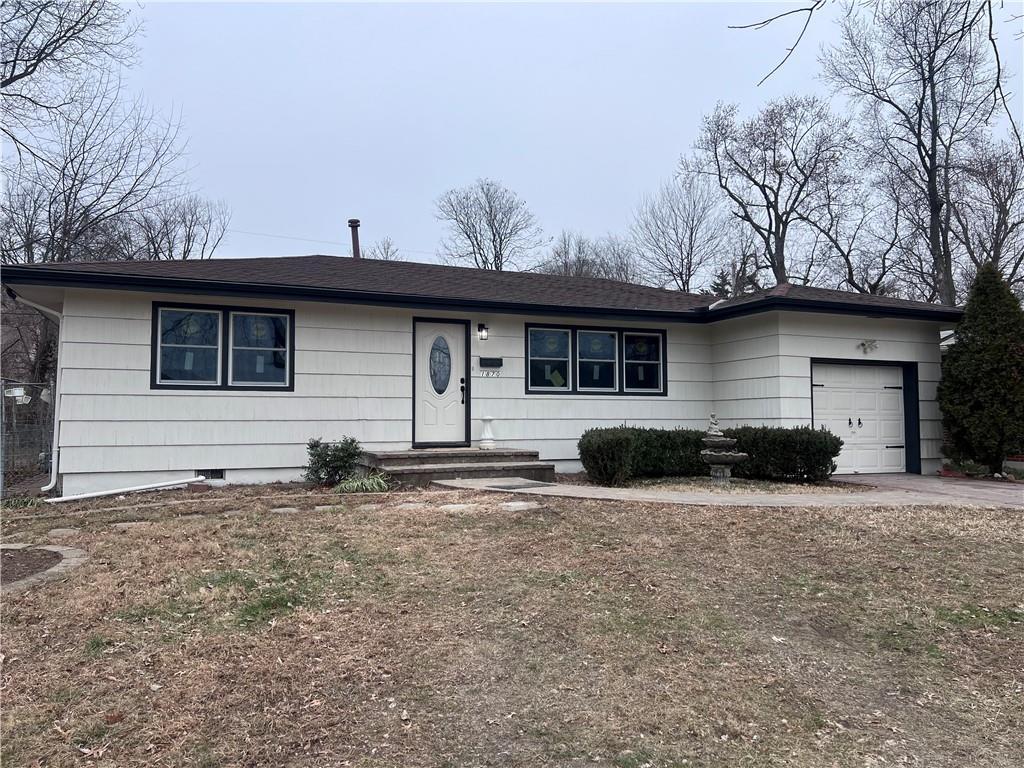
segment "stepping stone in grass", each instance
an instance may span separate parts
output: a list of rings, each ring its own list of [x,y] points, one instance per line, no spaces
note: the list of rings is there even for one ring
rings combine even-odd
[[[244,516],[245,512],[242,510],[229,510],[222,513],[222,517],[239,517]]]
[[[439,511],[453,512],[474,511],[480,508],[480,504],[470,503],[454,503],[440,506]]]
[[[120,531],[127,531],[135,528],[148,526],[152,524],[148,521],[128,521],[124,522],[111,523],[111,527]]]
[[[395,509],[400,510],[413,510],[424,509],[427,505],[422,502],[406,502],[396,506]]]
[[[345,508],[340,504],[338,505],[323,505],[315,506],[314,509],[315,512],[326,512],[343,509]]]
[[[500,508],[510,511],[523,511],[541,508],[541,503],[526,501],[511,501],[500,503]]]
[[[273,513],[286,514],[290,514],[299,512],[299,509],[295,507],[281,507],[279,508],[272,508],[270,511]]]
[[[382,504],[372,503],[368,503],[366,504],[362,504],[356,507],[356,511],[377,511],[382,508]]]
[[[53,539],[61,539],[73,537],[77,535],[81,532],[80,529],[74,528],[55,528],[48,531],[48,536]]]

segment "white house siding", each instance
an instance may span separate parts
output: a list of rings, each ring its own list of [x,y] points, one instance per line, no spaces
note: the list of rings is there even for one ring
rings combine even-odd
[[[936,398],[941,365],[938,337],[942,323],[810,313],[768,312],[721,322],[712,326],[712,354],[716,409],[725,425],[758,424],[793,426],[812,423],[810,364],[812,357],[862,361],[918,362],[922,472],[931,473],[941,464],[941,419]],[[866,353],[857,346],[864,341],[875,341],[875,348]]]
[[[666,329],[669,391],[668,397],[526,395],[524,387],[524,323],[533,322],[563,325],[572,322],[560,318],[416,311],[310,302],[290,302],[74,289],[66,291],[64,340],[61,350],[60,469],[66,495],[186,477],[200,469],[224,469],[227,481],[248,482],[297,479],[305,462],[305,442],[312,436],[329,440],[352,434],[369,450],[408,449],[412,438],[412,317],[424,315],[471,321],[472,388],[472,440],[479,440],[482,416],[490,416],[498,445],[533,449],[565,469],[578,468],[576,440],[587,427],[622,424],[701,427],[711,406],[711,365],[707,327],[650,322],[578,321],[577,325]],[[211,390],[150,390],[151,316],[153,301],[295,309],[295,392]],[[480,377],[479,355],[505,359],[499,378]],[[474,330],[481,321],[490,327],[489,340],[480,342]]]

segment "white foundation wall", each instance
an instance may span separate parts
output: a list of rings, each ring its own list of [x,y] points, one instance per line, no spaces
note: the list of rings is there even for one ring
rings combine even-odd
[[[760,424],[785,427],[812,424],[811,389],[811,359],[847,360],[853,362],[917,362],[922,473],[933,473],[941,464],[942,426],[936,394],[941,372],[939,333],[944,326],[934,322],[811,313],[772,312],[716,323],[711,330],[715,408],[725,426]],[[857,345],[871,341],[867,353]]]
[[[61,380],[59,456],[63,493],[72,494],[192,477],[198,470],[223,469],[227,482],[265,482],[299,479],[306,460],[306,443],[311,436],[331,440],[353,435],[369,450],[402,450],[412,446],[412,317],[467,319],[471,325],[471,438],[479,441],[482,415],[490,417],[498,446],[533,449],[565,471],[579,468],[576,440],[589,427],[620,425],[703,427],[712,403],[711,358],[707,326],[644,322],[586,321],[550,317],[405,310],[311,302],[291,302],[184,295],[75,289],[66,291],[63,306],[65,328],[58,364]],[[295,310],[295,391],[155,390],[150,388],[152,305],[154,301]],[[530,395],[525,394],[525,323],[666,330],[668,396]],[[479,356],[504,358],[500,377],[482,378]],[[489,326],[489,339],[480,342],[475,332],[478,322]]]

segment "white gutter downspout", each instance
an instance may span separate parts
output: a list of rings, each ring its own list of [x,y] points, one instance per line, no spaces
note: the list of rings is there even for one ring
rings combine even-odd
[[[54,402],[54,420],[51,453],[51,473],[50,482],[41,488],[40,492],[49,492],[56,487],[58,480],[60,410],[61,402],[60,398],[61,378],[62,348],[64,332],[63,314],[17,295],[13,290],[7,287],[7,293],[16,301],[33,308],[52,319],[58,324],[57,363],[53,396]]]
[[[52,504],[70,501],[88,499],[114,495],[187,485],[194,482],[201,482],[206,480],[206,476],[201,475],[194,477],[189,477],[176,480],[158,482],[142,485],[116,489],[90,492],[46,499],[45,501]]]

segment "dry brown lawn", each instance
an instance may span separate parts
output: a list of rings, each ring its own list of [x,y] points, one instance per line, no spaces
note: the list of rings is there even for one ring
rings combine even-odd
[[[544,499],[542,509],[509,512],[497,505],[514,497],[447,493],[389,496],[383,509],[357,509],[363,498],[323,513],[270,514],[256,492],[245,497],[245,515],[170,519],[190,505],[4,523],[24,541],[59,525],[76,525],[83,533],[66,543],[89,551],[91,560],[67,579],[3,598],[2,720],[3,766],[591,766],[1015,766],[1024,764],[1024,524],[1019,511],[945,508],[809,510],[705,508]],[[125,515],[158,520],[120,533],[107,523]],[[202,502],[215,509],[239,508],[224,494]],[[481,504],[475,509],[441,510],[455,501]],[[411,500],[428,502],[425,509],[398,508]]]

